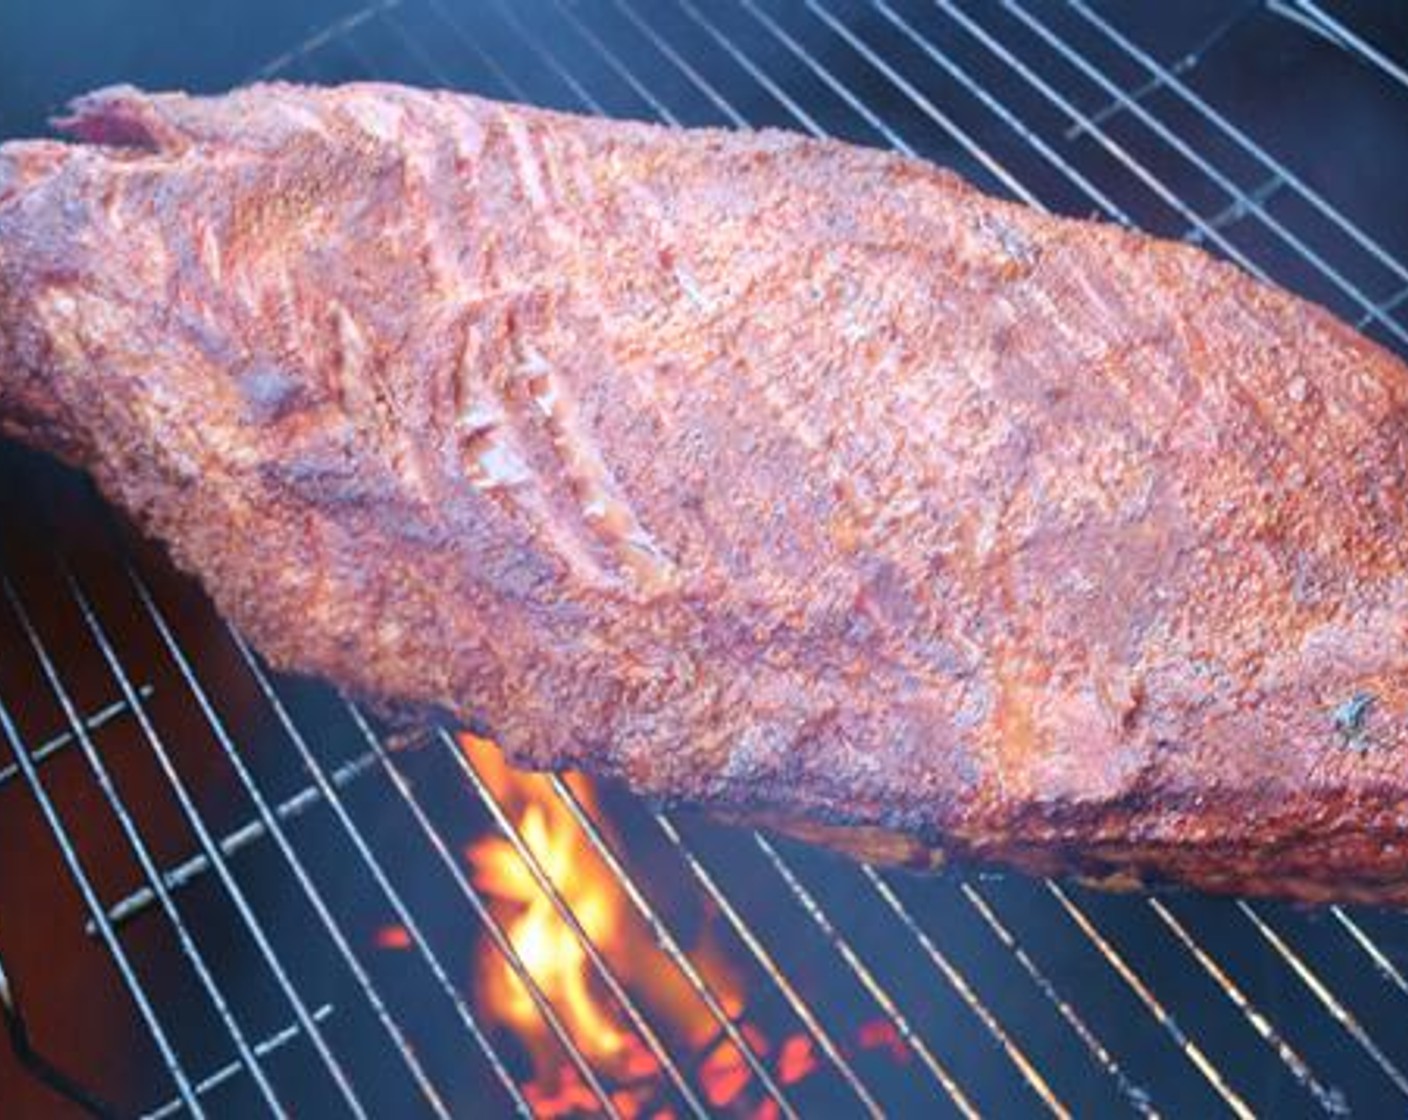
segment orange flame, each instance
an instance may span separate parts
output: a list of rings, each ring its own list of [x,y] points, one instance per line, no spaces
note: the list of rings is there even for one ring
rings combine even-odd
[[[511,915],[505,923],[508,939],[531,977],[556,1010],[570,1034],[589,1057],[610,1066],[623,1054],[626,1036],[589,987],[590,965],[584,947],[508,839],[493,835],[474,843],[467,852],[476,886],[503,903]],[[621,908],[606,870],[590,860],[568,808],[544,788],[540,777],[512,772],[493,745],[466,735],[462,741],[474,765],[537,863],[603,956],[619,948]],[[539,1062],[554,1045],[527,989],[502,955],[491,951],[479,955],[481,997],[491,1012],[528,1042]],[[589,791],[574,790],[587,809],[595,807]]]
[[[656,1023],[668,1024],[670,1035],[692,1048],[701,1047],[717,1030],[717,1023],[693,988],[659,950],[650,930],[573,816],[542,776],[513,771],[493,744],[467,735],[460,737],[463,750],[544,873],[617,978]],[[493,835],[472,843],[466,852],[475,884],[499,904],[494,909],[525,969],[558,1014],[573,1041],[598,1069],[619,1081],[647,1081],[661,1072],[654,1056],[630,1030],[621,1012],[598,986],[595,970],[582,944],[508,839]],[[489,949],[478,954],[477,996],[491,1018],[511,1028],[528,1047],[535,1062],[536,1108],[560,1114],[577,1106],[585,1089],[572,1072],[522,981],[500,953]],[[691,958],[730,1015],[737,1015],[743,1007],[739,983],[706,929],[703,939],[689,949]],[[572,775],[567,780],[575,796],[595,821],[601,820],[590,784]]]
[[[616,977],[673,1049],[684,1046],[697,1057],[689,1064],[710,1106],[743,1112],[757,1120],[776,1120],[778,1109],[772,1100],[744,1108],[753,1073],[740,1050],[726,1037],[698,993],[657,945],[654,935],[567,806],[542,776],[511,770],[494,744],[465,734],[460,746],[526,847]],[[659,1119],[670,1114],[657,1106],[662,1071],[657,1060],[602,988],[583,944],[508,839],[496,834],[473,842],[465,851],[475,885],[492,898],[495,914],[523,966],[597,1073],[606,1076],[612,1102],[623,1116]],[[600,1103],[563,1051],[512,965],[496,949],[484,945],[476,955],[476,997],[487,1018],[512,1030],[532,1054],[534,1077],[524,1092],[536,1116],[555,1118],[595,1111]],[[774,1048],[755,1024],[740,1022],[744,1010],[741,983],[708,923],[696,944],[683,948],[755,1055],[768,1062],[781,1086],[795,1085],[821,1068],[811,1037],[797,1032]],[[910,1051],[891,1023],[879,1019],[862,1024],[855,1039],[859,1049],[883,1052],[898,1064],[910,1060]],[[564,779],[592,820],[601,821],[592,787],[576,775]],[[388,925],[375,933],[378,947],[402,951],[411,944],[405,928]]]
[[[569,1030],[594,1058],[612,1058],[621,1051],[624,1036],[602,1012],[588,987],[587,956],[582,946],[507,840],[496,837],[481,842],[472,852],[476,885],[492,896],[521,906],[521,912],[509,923],[508,937],[527,971],[556,1005]],[[524,843],[598,948],[604,948],[615,932],[606,895],[589,876],[577,874],[571,834],[557,821],[551,821],[544,804],[527,805],[518,827]],[[533,1029],[539,1015],[526,989],[505,962],[498,962],[503,967],[490,967],[485,978],[487,998],[496,1011],[521,1032]]]

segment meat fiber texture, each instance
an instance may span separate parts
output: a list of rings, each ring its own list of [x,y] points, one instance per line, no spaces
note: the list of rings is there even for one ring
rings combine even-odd
[[[208,99],[115,88],[82,98],[62,125],[74,142],[24,141],[0,147],[0,428],[90,471],[106,496],[160,541],[274,665],[416,713],[442,712],[495,738],[517,765],[606,774],[655,799],[698,805],[887,863],[933,866],[950,857],[1125,885],[1162,882],[1243,894],[1408,904],[1408,373],[1397,359],[1318,309],[1193,248],[987,198],[948,172],[902,156],[773,132],[676,131],[376,84],[320,89],[271,84]]]

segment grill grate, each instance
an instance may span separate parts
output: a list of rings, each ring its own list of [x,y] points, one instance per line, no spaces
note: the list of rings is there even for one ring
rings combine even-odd
[[[502,834],[582,946],[603,993],[657,1065],[667,1106],[699,1116],[713,1109],[696,1060],[589,935],[468,754],[443,733],[413,752],[396,750],[358,709],[308,685],[273,679],[250,649],[138,542],[129,541],[74,479],[4,450],[45,499],[0,486],[0,734],[14,758],[0,769],[0,822],[22,802],[65,870],[81,952],[120,986],[143,1044],[140,1081],[117,1089],[155,1116],[343,1106],[355,1116],[422,1111],[446,1117],[485,1103],[529,1115],[522,1054],[472,1006],[466,954],[481,933],[510,966],[599,1111],[624,1114],[611,1082],[541,989],[455,848],[474,823]],[[1340,907],[1320,912],[1179,897],[1110,899],[1058,884],[966,878],[919,882],[647,808],[612,792],[597,810],[567,777],[544,781],[616,881],[666,961],[750,1070],[753,1105],[787,1117],[824,1107],[871,1114],[943,1104],[949,1112],[1130,1110],[1140,1112],[1403,1111],[1408,1088],[1404,1011],[1408,926],[1401,916]],[[1276,152],[1274,120],[1234,121],[1213,69],[1253,36],[1275,41],[1403,119],[1408,71],[1345,17],[1308,0],[1270,0],[1164,30],[1188,45],[1154,52],[1120,21],[1085,3],[726,3],[549,0],[450,7],[447,0],[384,0],[341,19],[259,73],[317,82],[377,76],[609,114],[648,115],[671,123],[782,126],[895,147],[943,162],[1022,200],[1182,236],[1317,298],[1392,346],[1408,347],[1408,235],[1331,173]],[[748,1009],[730,1013],[717,972],[687,949],[692,911],[714,910],[747,977]],[[784,1085],[768,1049],[744,1028],[756,1016],[809,1038],[825,1069],[805,1082]],[[882,1066],[853,1041],[853,1025],[870,1017],[886,1025],[913,1060]],[[410,949],[392,960],[369,946],[370,914],[400,924]],[[8,976],[53,1025],[41,978],[14,974]]]

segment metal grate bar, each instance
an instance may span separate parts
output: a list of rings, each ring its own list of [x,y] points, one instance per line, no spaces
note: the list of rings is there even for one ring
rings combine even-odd
[[[995,935],[1012,954],[1038,989],[1067,1023],[1097,1063],[1114,1081],[1120,1092],[1136,1111],[1149,1118],[1158,1116],[1147,1091],[1133,1082],[1071,1004],[1060,995],[1053,984],[995,912],[987,900],[972,883],[960,883],[960,890]]]
[[[1210,1061],[1197,1043],[1190,1039],[1138,975],[1100,932],[1086,914],[1075,904],[1058,884],[1048,881],[1044,884],[1076,924],[1123,979],[1173,1040],[1176,1046],[1213,1087],[1232,1111],[1243,1120],[1252,1120],[1255,1114]]]
[[[89,913],[98,925],[102,939],[143,1021],[149,1030],[180,1099],[195,1118],[203,1115],[194,1087],[171,1043],[115,931],[106,918],[101,902],[55,805],[44,785],[4,701],[0,697],[0,732],[7,741],[25,782],[32,794]]]
[[[289,840],[195,674],[192,666],[142,577],[130,564],[124,562],[124,569],[144,610],[177,668],[209,727],[244,788],[253,801],[259,816],[294,875],[300,887],[350,971],[368,1005],[396,1047],[407,1069],[433,1111],[448,1118],[448,1112],[401,1028],[388,1009],[383,998],[353,950],[348,940]]]
[[[1382,72],[1396,83],[1408,88],[1408,70],[1368,42],[1341,21],[1332,16],[1312,0],[1268,0],[1267,9],[1294,22],[1321,36]]]
[[[1143,101],[1166,86],[1166,80],[1156,76],[1149,79],[1127,92],[1126,99],[1132,102]],[[1119,101],[1112,101],[1089,114],[1090,125],[1102,125],[1124,110],[1124,104]],[[1081,138],[1087,132],[1087,126],[1081,122],[1069,126],[1062,135],[1067,142]],[[1194,56],[1187,56],[1169,67],[1172,74],[1181,74],[1195,65]]]
[[[1386,315],[1395,312],[1397,308],[1408,302],[1408,285],[1378,305],[1378,311]],[[1356,321],[1356,326],[1362,329],[1375,320],[1376,316],[1366,314]]]
[[[204,956],[161,881],[159,870],[129,810],[123,801],[107,768],[88,735],[51,656],[8,577],[0,575],[0,589],[14,614],[53,694],[59,703],[96,781],[144,874],[152,885],[183,953],[229,1035],[242,1063],[253,1079],[268,1106],[276,1112],[282,1110],[275,1091],[232,1011],[222,987],[215,979]]]
[[[279,73],[292,67],[302,59],[346,35],[375,16],[400,6],[404,0],[377,0],[317,31],[290,50],[274,58],[252,74],[249,80],[255,81],[268,80],[276,77]]]
[[[142,887],[131,892],[109,908],[108,917],[116,926],[130,920],[149,908],[156,899],[151,887]],[[227,833],[217,844],[223,855],[231,856],[270,834],[262,820],[255,819]],[[203,853],[194,855],[163,872],[163,879],[170,890],[178,890],[211,869],[210,861]],[[293,820],[323,800],[317,785],[310,785],[274,806],[275,816],[281,821]],[[333,783],[341,788],[370,769],[376,761],[370,753],[365,753],[338,768],[331,776]],[[96,932],[96,925],[90,921],[85,928],[90,935]]]
[[[1022,1077],[1054,1115],[1069,1118],[1071,1114],[1019,1045],[1013,1040],[966,979],[917,922],[891,887],[872,866],[862,865],[862,873],[871,882],[886,904],[920,945],[935,967],[973,1013],[1019,1071]]]
[[[689,0],[676,0],[676,5],[732,59],[780,104],[812,135],[822,135],[822,130],[813,117],[808,113],[783,89],[762,70],[729,38],[718,31],[699,11]],[[728,103],[721,93],[718,98],[719,103]],[[734,115],[730,106],[730,119]]]
[[[1305,985],[1331,1016],[1363,1050],[1403,1095],[1408,1096],[1408,1079],[1387,1056],[1343,1003],[1334,994],[1311,967],[1284,940],[1252,906],[1243,900],[1238,900],[1236,904],[1267,942]]]
[[[1236,198],[1220,211],[1206,219],[1207,228],[1221,230],[1259,212],[1260,207],[1287,186],[1286,181],[1278,175],[1273,175],[1257,187]],[[1192,244],[1201,243],[1204,235],[1199,228],[1190,228],[1183,233],[1182,239]]]
[[[450,33],[452,38],[488,72],[503,89],[510,90],[516,86],[507,73],[492,56],[477,44],[474,40],[448,12],[440,0],[428,0],[429,7]],[[425,52],[418,42],[388,17],[387,22],[393,25],[403,43],[408,47],[427,73],[435,74],[438,68]]]
[[[1403,343],[1408,344],[1408,330],[1381,312],[1375,303],[1261,205],[1250,200],[1235,183],[1141,105],[1129,101],[1117,85],[1015,0],[1005,0],[1005,8],[1069,63],[1113,97],[1122,99],[1130,113],[1234,200],[1243,200],[1247,210],[1255,214],[1279,239],[1317,269],[1332,284]],[[1159,196],[1186,217],[1225,252],[1257,276],[1267,280],[1266,274],[1192,211],[1178,196],[1097,126],[1090,125],[1089,134]],[[1013,52],[946,0],[938,0],[943,9],[1038,89],[1073,120],[1089,119],[1019,60]],[[1311,193],[1288,171],[1261,153],[1266,163],[1311,202]],[[1380,249],[1380,260],[1394,268],[1393,258]],[[1355,228],[1341,219],[1341,225],[1348,233]],[[1170,77],[1170,88],[1176,88],[1177,79]]]
[[[1249,16],[1261,7],[1263,0],[1248,0],[1217,25],[1194,47],[1169,65],[1166,72],[1157,73],[1128,93],[1127,98],[1132,101],[1143,101],[1156,92],[1167,87],[1170,79],[1195,69],[1212,49],[1220,43]],[[1123,102],[1115,100],[1089,114],[1090,125],[1101,125],[1124,110]],[[1076,124],[1065,130],[1064,139],[1072,142],[1085,134],[1088,125]]]
[[[512,1],[506,3],[502,0],[488,0],[488,4],[497,12],[502,22],[512,29],[515,36],[533,57],[547,64],[553,73],[562,79],[579,102],[585,105],[598,105],[577,79],[538,43],[532,32],[525,29],[514,14]],[[501,77],[508,81],[508,75],[500,70]],[[451,19],[447,14],[442,14],[442,18]]]
[[[638,914],[649,927],[658,945],[688,982],[768,1094],[779,1106],[784,1115],[796,1117],[797,1113],[767,1068],[667,926],[644,896],[614,850],[563,777],[554,773],[546,776],[560,802],[565,806],[602,860],[609,868]]]
[[[917,158],[917,151],[810,52],[783,28],[750,0],[740,0],[750,15],[764,26],[825,85],[896,150]],[[1020,186],[1007,170],[950,117],[931,106],[928,111],[931,118],[961,145],[966,152],[1000,181],[1014,190],[1021,190]],[[818,130],[814,135],[826,135]],[[747,124],[739,118],[738,124]]]
[[[949,1071],[932,1052],[925,1041],[912,1027],[887,990],[869,970],[841,931],[836,928],[824,910],[763,834],[754,833],[755,842],[782,879],[794,897],[841,957],[853,974],[893,1024],[903,1040],[916,1055],[962,1114],[974,1118],[980,1115]]]
[[[356,1097],[340,1063],[336,1060],[248,902],[225,861],[171,759],[169,751],[159,736],[88,599],[66,563],[60,558],[59,563],[65,582],[79,609],[84,621],[149,744],[167,781],[203,852],[232,902],[284,995],[288,999],[300,1026],[312,1042],[348,1104],[357,1110]]]
[[[129,710],[125,700],[117,700],[82,720],[84,729],[90,734],[99,730]],[[37,764],[45,761],[50,757],[76,742],[76,737],[72,731],[64,731],[45,741],[30,752],[30,759]],[[18,763],[9,763],[0,767],[0,787],[21,775]],[[137,695],[144,700],[149,699],[156,691],[148,683],[137,688]]]
[[[1034,194],[989,152],[957,127],[955,123],[864,42],[854,35],[849,28],[811,0],[806,0],[807,7],[815,16],[892,85],[903,93],[930,120],[957,138],[962,145],[1017,196],[1033,205],[1041,205]],[[801,47],[790,35],[782,41],[837,93],[843,92],[847,104],[872,122],[881,120],[869,106],[810,52]],[[903,153],[917,156],[916,150],[886,127],[884,134]],[[1049,149],[1042,154],[1060,168],[1066,162]],[[744,4],[762,20],[762,15],[749,0],[743,0]]]
[[[660,37],[652,26],[643,20],[627,0],[610,0],[616,9],[639,31],[650,41],[651,45],[694,85],[727,120],[739,127],[746,127],[747,123],[730,102],[726,101],[699,72],[667,42]],[[677,118],[659,106],[656,98],[647,94],[646,99],[665,122],[677,123]]]
[[[883,17],[899,29],[932,61],[943,69],[1043,157],[1046,162],[1071,178],[1081,190],[1122,225],[1133,226],[1129,216],[1083,175],[1064,161],[1044,139],[1022,121],[1006,106],[961,66],[920,36],[882,0],[878,0],[877,7]],[[902,90],[924,113],[943,127],[948,127],[931,100],[920,93],[907,81]],[[904,81],[898,74],[892,80]]]
[[[1337,1088],[1324,1086],[1317,1078],[1307,1063],[1285,1039],[1265,1015],[1256,1008],[1223,969],[1202,947],[1187,929],[1159,899],[1150,899],[1149,903],[1157,916],[1224,992],[1252,1028],[1278,1055],[1301,1085],[1309,1091],[1323,1110],[1332,1115],[1343,1115],[1348,1111],[1343,1093]]]
[[[1171,91],[1200,114],[1202,118],[1260,162],[1273,174],[1285,180],[1295,192],[1378,262],[1402,280],[1408,283],[1408,267],[1325,199],[1285,165],[1175,76],[1167,75],[1166,83]],[[1078,13],[1125,53],[1151,73],[1164,75],[1166,68],[1097,13],[1077,0],[1073,6]]]
[[[1408,982],[1388,956],[1363,930],[1353,919],[1342,906],[1335,905],[1330,908],[1330,913],[1354,941],[1371,960],[1381,975],[1403,994],[1408,995]]]
[[[280,1031],[254,1044],[254,1051],[260,1057],[267,1057],[291,1043],[304,1032],[299,1024],[290,1024]],[[231,1061],[200,1080],[193,1088],[198,1096],[205,1096],[237,1076],[242,1071],[239,1062]],[[186,1106],[180,1098],[172,1098],[156,1108],[143,1114],[141,1120],[162,1120],[181,1111]],[[314,1022],[321,1023],[332,1015],[333,1007],[329,1004],[323,1004],[312,1012]]]
[[[653,93],[643,84],[620,56],[596,34],[590,23],[580,19],[570,0],[552,0],[554,7],[592,47],[595,52],[619,78],[627,84],[643,102],[663,121],[675,120]]]

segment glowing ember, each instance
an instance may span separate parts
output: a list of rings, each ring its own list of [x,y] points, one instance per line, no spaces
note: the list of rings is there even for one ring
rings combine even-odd
[[[707,1101],[715,1107],[723,1107],[732,1103],[746,1088],[750,1077],[750,1072],[741,1053],[731,1044],[724,1044],[715,1048],[700,1066],[699,1076]]]
[[[638,1095],[629,1091],[619,1091],[611,1095],[611,1101],[624,1120],[634,1120],[642,1114],[643,1108],[639,1101]]]
[[[411,942],[408,931],[402,925],[394,924],[381,927],[376,931],[374,942],[378,949],[401,951],[410,948]]]
[[[632,1035],[627,1038],[626,1052],[621,1063],[621,1074],[625,1080],[632,1081],[653,1077],[660,1072],[658,1062],[654,1056],[636,1036]]]
[[[862,1049],[887,1051],[892,1059],[901,1064],[909,1062],[911,1056],[911,1052],[892,1023],[886,1020],[873,1020],[862,1025],[858,1033],[858,1043]]]
[[[801,1081],[817,1069],[818,1063],[811,1039],[805,1035],[795,1035],[785,1040],[779,1051],[777,1061],[777,1072],[780,1083],[785,1086]]]
[[[598,1103],[596,1096],[582,1080],[575,1068],[567,1067],[558,1078],[556,1088],[549,1093],[537,1082],[530,1083],[524,1089],[525,1096],[535,1116],[549,1120],[578,1113],[590,1113],[596,1111]]]

